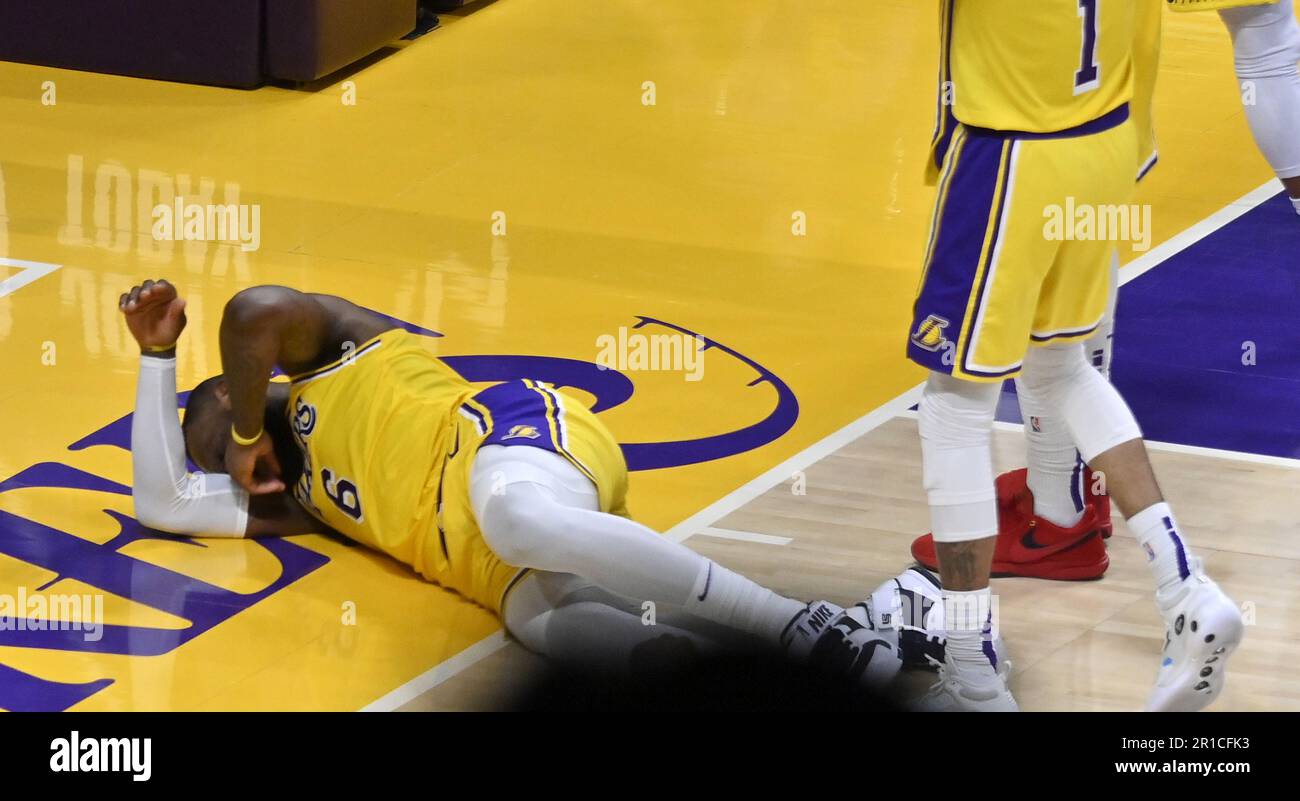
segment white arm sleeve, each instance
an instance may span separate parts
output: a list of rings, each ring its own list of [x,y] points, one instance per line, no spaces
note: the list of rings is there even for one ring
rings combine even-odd
[[[214,537],[241,538],[247,530],[249,494],[224,474],[187,473],[186,454],[176,398],[176,360],[142,356],[131,436],[133,471],[133,495],[137,520],[146,526],[171,533]]]

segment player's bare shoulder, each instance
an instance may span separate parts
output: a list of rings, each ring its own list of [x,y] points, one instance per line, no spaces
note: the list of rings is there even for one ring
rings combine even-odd
[[[336,344],[341,345],[345,342],[359,344],[398,327],[393,320],[338,296],[312,293],[308,295],[321,305],[330,316]]]

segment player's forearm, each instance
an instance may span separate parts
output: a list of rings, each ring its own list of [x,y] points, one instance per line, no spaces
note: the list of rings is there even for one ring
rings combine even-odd
[[[261,430],[266,393],[271,371],[277,365],[292,375],[315,364],[333,338],[332,318],[325,308],[310,296],[287,287],[277,286],[258,286],[238,292],[225,307],[220,337],[223,366],[231,400],[236,430],[244,437],[249,437]]]
[[[176,363],[173,355],[144,353],[141,358],[135,412],[132,419],[131,444],[135,516],[143,525],[168,532],[227,537],[243,537],[248,524],[248,497],[225,476],[210,476],[187,473],[184,439],[179,421],[176,394]]]
[[[220,329],[220,344],[223,372],[228,388],[235,430],[243,437],[254,437],[262,430],[267,389],[271,373],[277,361],[283,337],[280,318],[272,302],[247,291],[236,296],[226,307]]]

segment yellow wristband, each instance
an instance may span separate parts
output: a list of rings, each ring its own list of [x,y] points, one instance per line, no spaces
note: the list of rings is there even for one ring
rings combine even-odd
[[[177,343],[165,346],[143,346],[141,350],[151,353],[158,353],[173,350],[177,347]]]
[[[250,438],[245,438],[240,435],[232,423],[231,433],[233,439],[239,446],[250,446],[258,442],[264,433],[264,429],[260,428],[256,435]]]

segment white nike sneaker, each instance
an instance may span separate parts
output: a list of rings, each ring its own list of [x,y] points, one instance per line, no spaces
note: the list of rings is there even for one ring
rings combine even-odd
[[[991,673],[983,666],[968,666],[934,662],[938,670],[938,682],[923,696],[912,704],[912,710],[920,712],[1018,712],[1019,708],[1007,685],[1012,663],[1006,660],[999,660],[997,668]]]
[[[811,602],[788,623],[781,636],[781,642],[787,653],[798,662],[803,663],[808,661],[814,645],[831,624],[845,615],[845,609],[827,601]]]
[[[904,669],[934,670],[934,664],[942,664],[945,658],[946,630],[942,587],[939,578],[918,563],[879,586],[866,601],[866,606],[871,615],[873,629],[881,633],[891,629],[897,632],[898,648]],[[994,652],[1001,658],[1006,652],[1006,647],[999,634],[994,634]]]
[[[1240,643],[1244,634],[1244,624],[1239,607],[1202,571],[1200,561],[1196,560],[1190,575],[1181,584],[1172,597],[1157,603],[1166,622],[1166,641],[1155,685],[1147,700],[1146,711],[1199,711],[1213,702],[1223,689],[1227,661]]]
[[[849,611],[825,601],[812,602],[790,622],[782,638],[787,653],[795,660],[833,675],[848,678],[871,690],[880,691],[888,687],[902,667],[895,631],[876,632],[871,626],[870,615],[864,604],[859,604]]]

